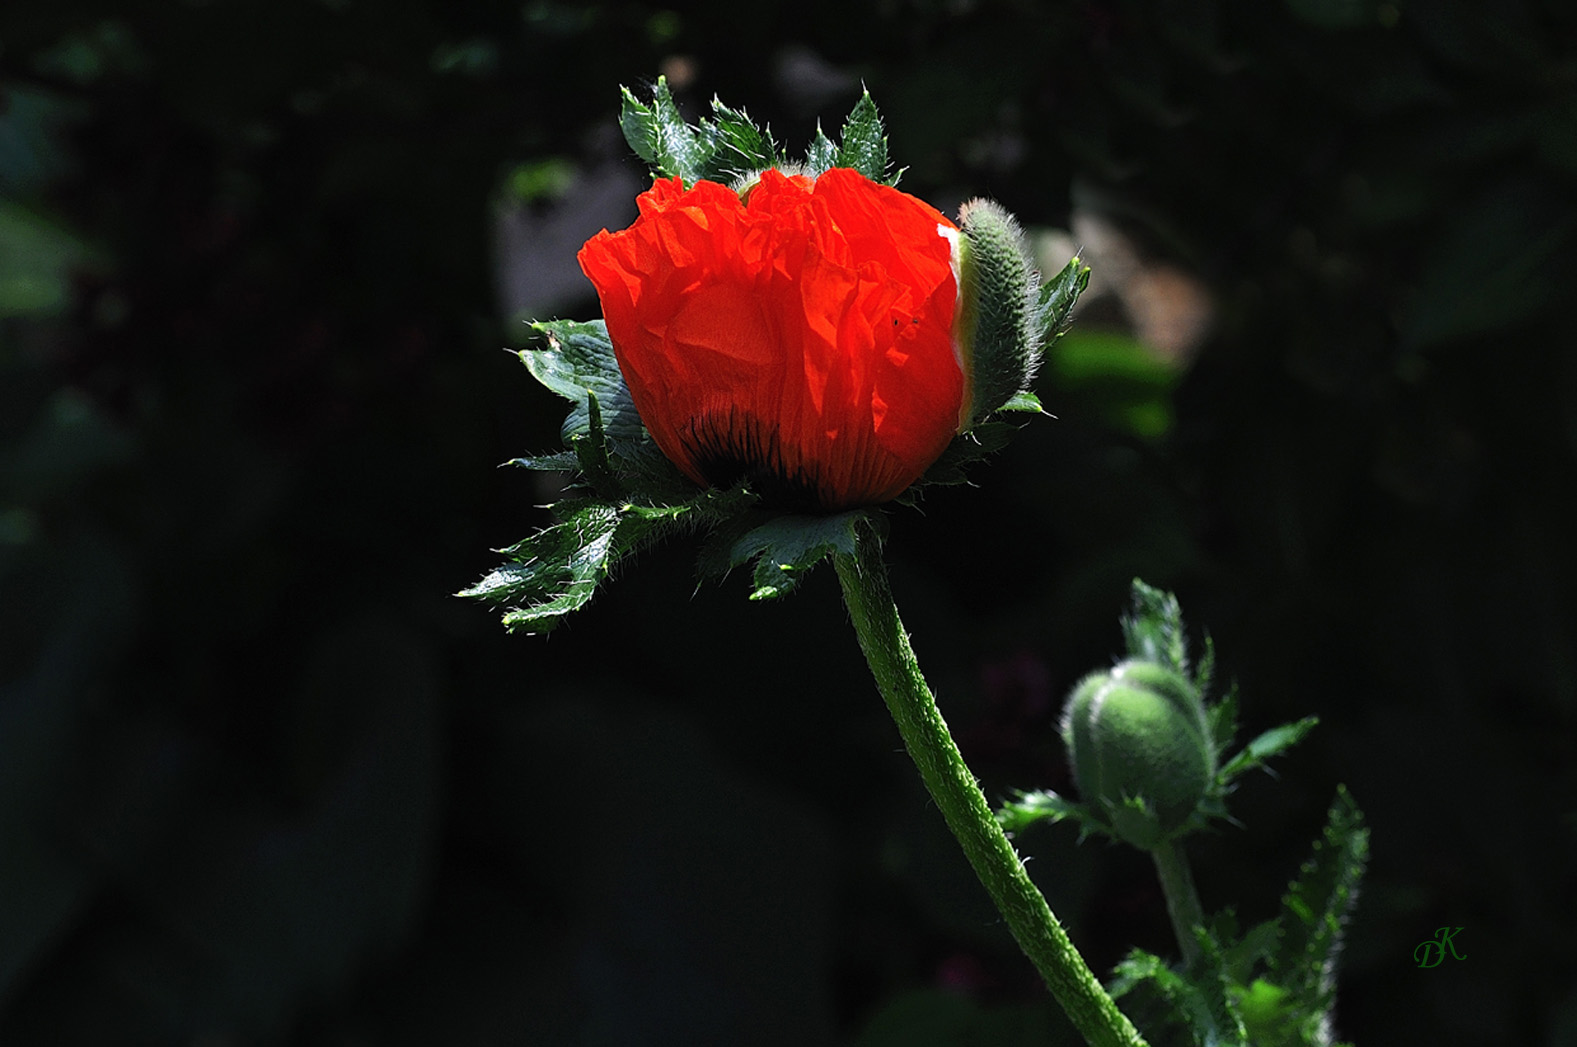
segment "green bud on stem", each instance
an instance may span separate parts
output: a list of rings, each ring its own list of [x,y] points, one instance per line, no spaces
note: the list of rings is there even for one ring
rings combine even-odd
[[[1085,804],[1105,820],[1118,838],[1148,851],[1170,840],[1189,820],[1217,774],[1217,757],[1200,695],[1185,677],[1156,663],[1128,659],[1109,671],[1088,675],[1072,690],[1064,711],[1062,734],[1072,759],[1074,775]]]

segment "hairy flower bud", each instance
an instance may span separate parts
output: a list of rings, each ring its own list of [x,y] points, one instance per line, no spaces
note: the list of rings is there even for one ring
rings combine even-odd
[[[1194,686],[1178,673],[1152,662],[1127,660],[1107,672],[1091,673],[1074,688],[1065,707],[1062,730],[1082,799],[1122,840],[1148,850],[1167,840],[1188,821],[1216,775],[1217,758],[1201,700]]]

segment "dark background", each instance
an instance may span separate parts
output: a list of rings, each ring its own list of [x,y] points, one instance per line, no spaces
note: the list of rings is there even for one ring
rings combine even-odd
[[[744,577],[697,587],[688,543],[645,554],[560,634],[509,638],[487,608],[450,597],[542,521],[551,490],[497,462],[553,447],[564,408],[500,348],[524,344],[520,315],[596,315],[570,259],[589,233],[626,222],[645,174],[616,136],[617,89],[667,73],[692,114],[717,93],[802,150],[818,119],[836,129],[866,82],[882,108],[907,190],[947,208],[976,193],[996,196],[1033,228],[1120,229],[1140,257],[1207,290],[1215,319],[1203,342],[1166,355],[1131,338],[1136,296],[1094,301],[1037,386],[1050,411],[974,479],[894,514],[889,553],[898,599],[944,709],[987,790],[1070,786],[1054,724],[1063,693],[1118,652],[1117,618],[1133,575],[1175,590],[1241,690],[1248,732],[1316,712],[1323,725],[1278,771],[1245,780],[1230,825],[1190,844],[1206,907],[1267,918],[1344,781],[1371,822],[1373,859],[1342,966],[1339,1031],[1359,1044],[1577,1045],[1576,711],[1577,25],[1565,0],[1028,3],[1004,0],[716,5],[693,15],[631,2],[7,2],[0,28],[0,1044],[362,1045],[383,1044],[1073,1044],[1074,1038],[972,882],[884,716],[825,567],[787,602],[748,605]],[[1165,909],[1144,858],[1052,827],[1021,840],[1053,905],[1101,973],[1133,945],[1170,952]],[[1461,959],[1419,970],[1412,950],[1442,925],[1460,926]]]

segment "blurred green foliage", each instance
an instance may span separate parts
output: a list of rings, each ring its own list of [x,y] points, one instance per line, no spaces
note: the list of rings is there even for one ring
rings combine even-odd
[[[1577,24],[1566,3],[1078,0],[729,5],[693,13],[632,3],[58,2],[0,12],[0,1044],[531,1044],[1072,1042],[928,809],[869,682],[829,579],[812,577],[792,600],[747,605],[738,579],[696,590],[686,549],[647,555],[551,642],[505,637],[488,611],[448,597],[535,522],[551,496],[492,464],[554,446],[563,408],[497,349],[524,340],[495,291],[492,223],[503,200],[543,210],[574,199],[576,178],[620,166],[617,86],[667,78],[692,115],[717,93],[797,151],[870,86],[908,190],[938,204],[992,194],[1033,227],[1066,226],[1074,204],[1097,208],[1154,255],[1203,278],[1215,298],[1215,330],[1177,374],[1132,372],[1126,332],[1089,315],[1037,388],[1048,410],[976,479],[893,518],[895,592],[950,722],[986,787],[1070,788],[1053,724],[1062,693],[1112,649],[1111,620],[1136,574],[1176,592],[1218,644],[1258,728],[1315,713],[1323,725],[1268,784],[1244,783],[1232,808],[1248,831],[1225,830],[1191,854],[1207,910],[1233,903],[1246,923],[1271,914],[1338,780],[1366,811],[1374,856],[1345,952],[1337,1031],[1354,1043],[1577,1043],[1577,803],[1577,554],[1569,508],[1577,482]],[[1047,837],[1030,866],[1099,971],[1136,946],[1167,953],[1166,915],[1148,867]],[[1416,970],[1413,946],[1450,923],[1471,962]],[[952,551],[987,522],[995,542],[972,563]]]

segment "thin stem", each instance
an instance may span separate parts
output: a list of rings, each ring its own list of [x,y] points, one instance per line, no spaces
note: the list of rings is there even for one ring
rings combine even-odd
[[[1179,843],[1169,841],[1153,848],[1151,852],[1163,890],[1170,919],[1179,944],[1185,967],[1191,967],[1201,954],[1193,929],[1204,924],[1203,912],[1186,858]]]
[[[1144,1047],[1144,1041],[1101,986],[1027,874],[955,744],[922,675],[892,597],[878,539],[867,525],[860,525],[855,555],[837,554],[835,565],[860,644],[883,696],[927,788],[1022,949],[1038,969],[1056,999],[1091,1047]]]

